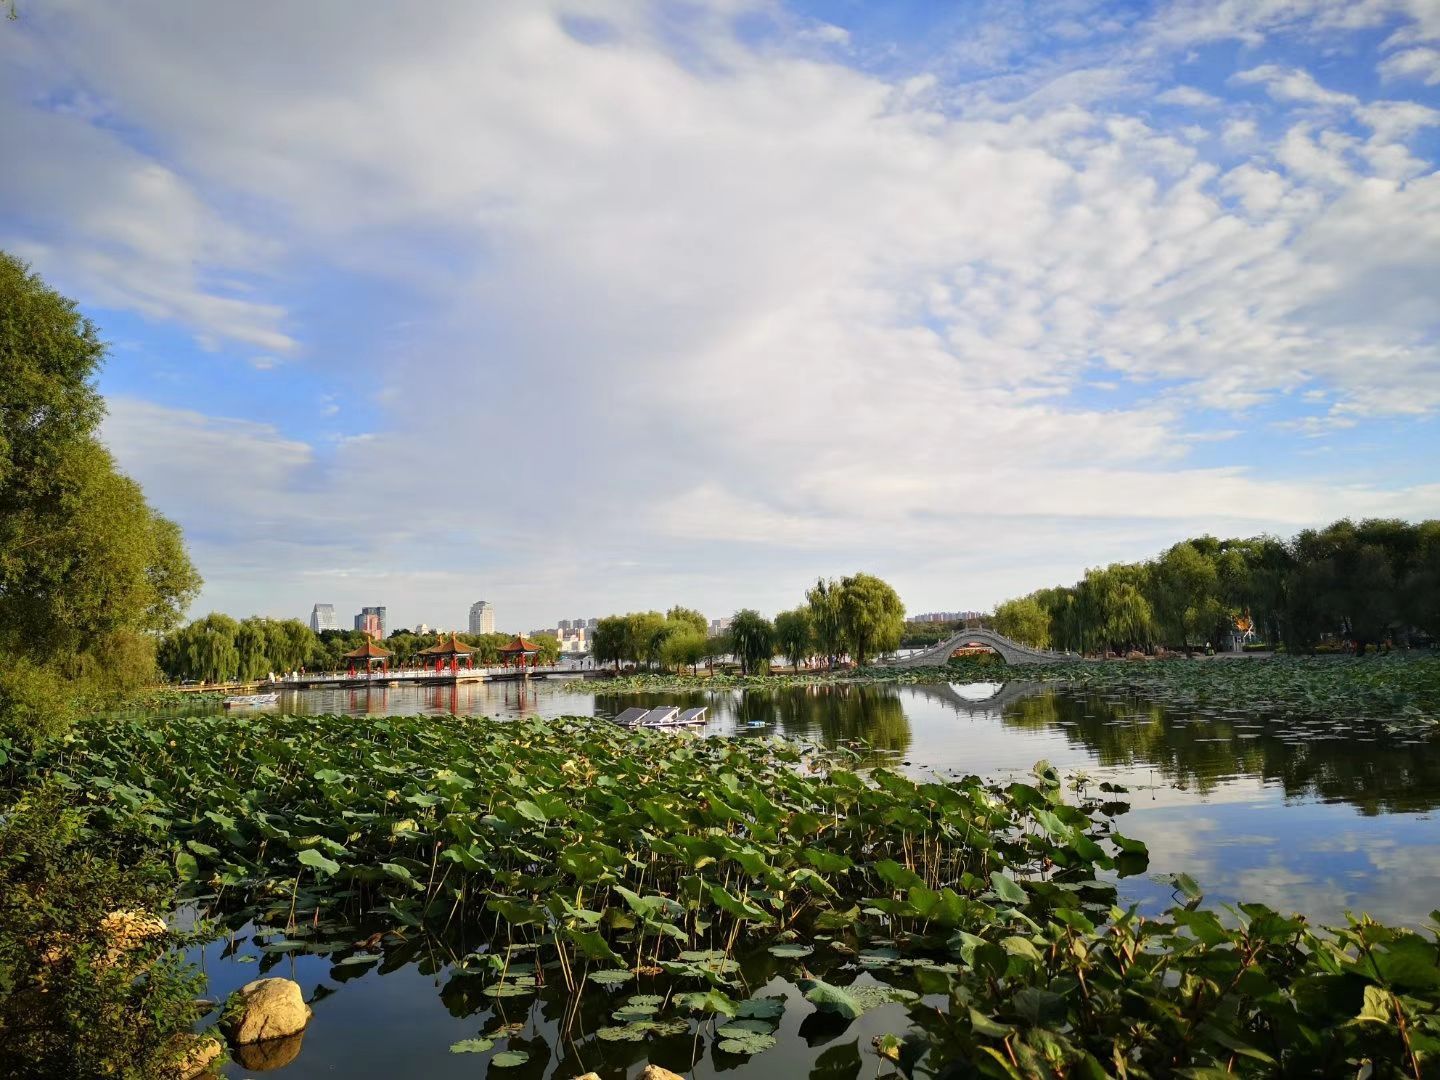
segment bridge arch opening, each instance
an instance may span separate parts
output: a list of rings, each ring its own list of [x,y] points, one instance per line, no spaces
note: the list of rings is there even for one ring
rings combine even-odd
[[[971,641],[960,641],[950,650],[949,659],[953,661],[977,661],[981,663],[1006,663],[1006,658],[1002,651],[987,641],[978,639]]]
[[[950,683],[951,688],[957,696],[966,701],[978,703],[992,699],[1003,690],[1005,682],[986,682]]]

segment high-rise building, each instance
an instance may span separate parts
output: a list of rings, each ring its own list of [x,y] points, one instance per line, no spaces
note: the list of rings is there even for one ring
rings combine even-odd
[[[593,617],[585,621],[585,626],[588,631],[595,631],[598,627],[599,618]]]
[[[355,618],[354,629],[372,632],[372,636],[383,638],[386,634],[386,608],[382,606],[367,606],[362,608],[360,612]],[[367,620],[371,616],[375,621],[373,632]]]
[[[573,625],[570,619],[563,619],[558,622],[558,629],[562,631],[569,631]]]
[[[335,630],[339,628],[336,621],[334,605],[317,603],[313,606],[310,618],[310,628],[317,633],[324,630]]]
[[[469,613],[469,633],[476,634],[489,634],[495,632],[495,618],[493,605],[486,601],[480,600],[471,605]]]

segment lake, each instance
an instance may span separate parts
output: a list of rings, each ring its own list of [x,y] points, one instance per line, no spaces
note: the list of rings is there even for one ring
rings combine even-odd
[[[845,685],[777,690],[612,695],[566,692],[557,685],[502,683],[397,689],[309,691],[284,695],[280,708],[290,713],[536,715],[615,714],[632,705],[707,706],[706,734],[785,737],[853,749],[864,766],[884,765],[921,777],[973,774],[1001,780],[1025,775],[1042,758],[1093,795],[1103,781],[1128,789],[1108,798],[1130,804],[1119,825],[1150,846],[1149,871],[1120,880],[1121,897],[1152,911],[1170,905],[1170,890],[1151,876],[1184,870],[1202,884],[1208,905],[1246,899],[1336,923],[1348,910],[1418,927],[1440,898],[1440,744],[1322,718],[1279,721],[1242,707],[1181,711],[1125,694],[1082,693],[1054,685],[1012,684]],[[496,1026],[501,1004],[478,995],[478,980],[454,975],[446,950],[465,946],[422,939],[390,949],[381,965],[344,971],[320,956],[262,954],[243,934],[202,950],[217,999],[265,969],[297,979],[315,1001],[316,1016],[285,1076],[474,1076],[483,1074],[485,1057],[448,1053],[450,1044]],[[699,1052],[696,1076],[724,1072],[850,1077],[873,1070],[869,1037],[903,1027],[903,1009],[883,1006],[841,1031],[828,1030],[788,982],[771,979],[764,954],[744,960],[747,980],[794,1001],[782,1022],[779,1046],[751,1060],[713,1060],[688,1037],[649,1043],[650,1060],[682,1071]],[[497,1075],[569,1078],[592,1068],[614,1077],[633,1074],[646,1059],[647,1044],[571,1044],[555,1037],[570,1007],[563,996],[526,999],[502,1018],[523,1025],[530,1062]],[[578,1021],[587,1031],[604,1025],[608,1003],[598,991],[582,996]],[[253,1074],[253,1066],[231,1066],[231,1076]]]

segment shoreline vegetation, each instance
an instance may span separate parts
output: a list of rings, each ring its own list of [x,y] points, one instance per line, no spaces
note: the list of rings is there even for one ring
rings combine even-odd
[[[954,681],[1043,682],[1142,694],[1164,704],[1178,706],[1233,705],[1281,716],[1319,716],[1368,719],[1396,728],[1440,734],[1440,655],[1419,651],[1366,657],[1277,655],[1265,658],[1188,661],[1182,658],[1148,661],[1109,660],[1012,667],[993,655],[960,657],[943,667],[915,669],[873,668],[854,670],[779,672],[769,675],[630,673],[607,679],[570,681],[563,686],[566,691],[608,694],[751,690],[759,691],[817,685],[910,685]]]
[[[0,745],[0,1072],[22,1077],[174,1077],[218,1020],[182,951],[213,930],[259,929],[262,971],[292,954],[328,957],[333,979],[415,961],[422,947],[496,1009],[500,1023],[450,1047],[498,1069],[528,1062],[530,1052],[502,1010],[564,987],[566,1052],[613,1042],[687,1071],[703,1034],[720,1068],[773,1048],[786,1000],[753,992],[780,975],[802,992],[808,1010],[838,1029],[883,1006],[897,1027],[873,1046],[882,1064],[906,1076],[1079,1077],[1418,1076],[1440,1058],[1440,928],[1387,928],[1362,917],[1330,930],[1252,903],[1210,911],[1196,881],[1171,877],[1176,906],[1154,919],[1118,907],[1117,878],[1146,870],[1146,847],[1117,828],[1124,788],[1101,783],[1106,800],[1066,801],[1063,778],[1042,761],[1029,783],[925,782],[785,741],[629,731],[603,720],[178,714],[167,692],[142,691],[157,674],[214,681],[333,659],[350,637],[319,638],[299,621],[209,616],[179,625],[201,584],[178,527],[154,511],[97,438],[104,405],[94,379],[106,351],[96,327],[13,256],[0,255]],[[1305,540],[1304,573],[1272,575],[1297,548],[1268,542],[1184,541],[1153,576],[1138,563],[1054,593],[1066,603],[1006,611],[1050,620],[1006,632],[1119,643],[1204,640],[1249,608],[1287,644],[1334,632],[1364,645],[1408,624],[1432,635],[1440,552],[1437,523],[1342,522]],[[865,671],[866,661],[900,645],[905,609],[888,583],[859,572],[810,587],[802,605],[771,620],[742,608],[722,635],[685,607],[600,620],[595,660],[690,668],[733,653],[742,678],[618,680],[596,689],[774,686],[770,658],[851,657],[862,670],[826,679],[903,684],[949,674]],[[1432,725],[1439,696],[1436,659],[1385,657],[1351,661],[1089,666],[1032,673],[1160,697]],[[93,715],[128,694],[144,715]],[[201,917],[198,931],[177,932],[179,902]]]
[[[1027,783],[917,782],[883,768],[861,776],[845,756],[785,742],[629,731],[590,717],[550,721],[282,716],[83,720],[69,741],[11,761],[12,781],[62,791],[101,835],[138,835],[173,866],[184,894],[225,927],[260,926],[266,955],[324,954],[337,972],[367,969],[417,937],[435,941],[452,968],[498,1006],[561,990],[600,1019],[564,1033],[570,1041],[654,1043],[656,1053],[674,1055],[672,1036],[709,1034],[721,1058],[754,1056],[772,1048],[784,999],[756,997],[750,988],[780,974],[840,1028],[879,1005],[900,1004],[907,1020],[875,1047],[904,1076],[931,1076],[962,1063],[984,1076],[1354,1075],[1369,1065],[1380,1075],[1418,1076],[1440,1050],[1440,956],[1435,933],[1383,927],[1364,918],[1329,930],[1252,903],[1220,913],[1203,908],[1201,886],[1182,874],[1171,879],[1177,906],[1152,919],[1117,907],[1113,877],[1146,870],[1146,847],[1119,830],[1123,802],[1068,801],[1061,776],[1041,761]],[[503,1024],[477,1033],[459,1052],[528,1053]],[[1103,784],[1101,799],[1123,797],[1123,789]]]

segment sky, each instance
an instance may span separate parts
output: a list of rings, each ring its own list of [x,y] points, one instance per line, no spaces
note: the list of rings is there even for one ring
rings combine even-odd
[[[867,570],[893,582],[910,611],[982,608],[1115,560],[1146,558],[1186,535],[1285,535],[1344,516],[1440,517],[1440,1],[1294,0],[968,2],[533,0],[397,5],[18,1],[18,20],[0,22],[0,243],[81,304],[107,340],[105,442],[161,511],[181,522],[206,585],[193,610],[306,618],[314,602],[387,605],[390,625],[463,626],[471,601],[491,600],[502,630],[681,603],[718,618],[746,605],[768,612],[795,605],[814,578]]]

